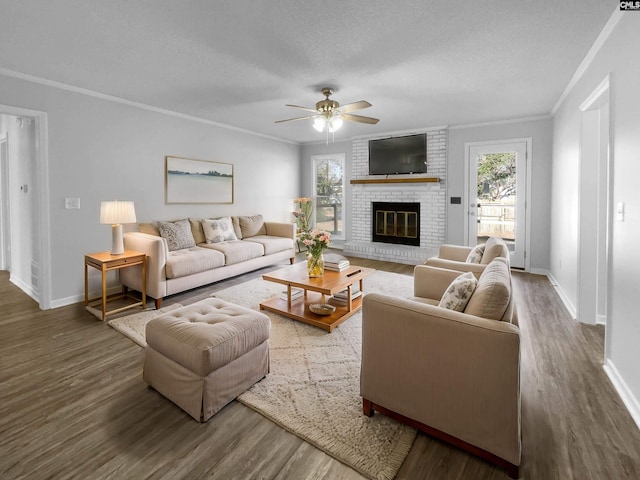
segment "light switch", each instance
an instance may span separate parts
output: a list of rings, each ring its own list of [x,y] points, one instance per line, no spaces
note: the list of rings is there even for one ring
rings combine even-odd
[[[80,198],[75,197],[73,198],[65,198],[65,209],[80,209]]]
[[[617,207],[616,216],[618,221],[623,222],[624,220],[624,202],[619,202],[617,203]]]

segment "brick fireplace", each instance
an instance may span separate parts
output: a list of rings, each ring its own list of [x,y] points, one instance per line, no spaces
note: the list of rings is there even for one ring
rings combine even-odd
[[[446,129],[427,130],[427,176],[440,178],[438,183],[371,183],[350,185],[350,237],[344,246],[345,255],[349,255],[408,264],[421,264],[429,257],[437,254],[439,246],[444,242],[446,234],[446,165],[447,133]],[[419,208],[417,245],[380,242],[373,234],[374,227],[372,208],[373,202],[386,203],[417,203]],[[358,138],[353,141],[351,179],[374,179],[368,175],[368,142],[370,138]],[[381,178],[397,179],[410,177],[400,175]]]

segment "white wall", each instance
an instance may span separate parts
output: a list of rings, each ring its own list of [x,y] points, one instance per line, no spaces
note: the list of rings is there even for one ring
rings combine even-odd
[[[262,213],[267,220],[290,221],[291,200],[300,193],[300,177],[299,146],[234,130],[163,114],[74,92],[0,75],[0,104],[48,112],[49,204],[51,250],[52,306],[79,300],[83,290],[83,254],[108,250],[111,242],[110,226],[99,224],[99,208],[101,200],[134,200],[138,221],[183,218],[189,216],[209,216]],[[234,205],[166,205],[164,197],[164,155],[169,155],[234,163]],[[80,197],[80,210],[64,210],[64,197]]]
[[[530,236],[531,240],[529,252],[532,271],[540,270],[545,271],[549,270],[550,254],[549,246],[550,220],[551,167],[553,137],[551,117],[533,120],[526,120],[480,126],[460,127],[451,127],[449,131],[447,203],[447,243],[465,245],[464,230],[466,219],[465,201],[466,195],[464,185],[465,167],[465,143],[503,140],[532,137],[531,168],[531,203],[528,207],[531,220]],[[450,197],[462,197],[462,204],[453,206],[450,202]]]
[[[640,63],[636,59],[640,41],[640,15],[630,12],[618,13],[620,21],[554,116],[554,130],[551,243],[551,272],[566,296],[576,305],[579,278],[577,268],[579,241],[577,220],[579,216],[578,203],[579,190],[578,176],[580,157],[580,138],[582,115],[579,107],[605,78],[610,74],[610,122],[613,133],[610,152],[613,169],[612,195],[613,207],[618,202],[625,202],[626,217],[624,222],[613,221],[609,275],[605,361],[608,373],[636,421],[640,424],[640,359],[638,347],[640,343],[640,325],[637,300],[640,281],[640,250],[637,245],[640,234],[640,196],[637,191],[640,173]]]

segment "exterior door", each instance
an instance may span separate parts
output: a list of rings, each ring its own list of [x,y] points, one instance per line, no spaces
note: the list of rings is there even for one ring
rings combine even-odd
[[[472,246],[485,242],[489,236],[497,236],[505,240],[509,249],[511,266],[518,268],[526,268],[526,207],[527,159],[531,141],[527,140],[476,144],[468,144],[468,189],[467,202],[468,224],[468,244]]]

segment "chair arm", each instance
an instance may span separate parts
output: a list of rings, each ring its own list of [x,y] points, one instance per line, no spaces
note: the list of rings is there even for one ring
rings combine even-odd
[[[422,265],[417,265],[414,269],[414,296],[436,300],[440,300],[442,296],[452,281],[461,274],[459,271],[450,270]]]
[[[509,323],[495,321],[391,296],[372,293],[363,298],[362,329],[361,395],[367,400],[484,449],[516,465],[520,464],[520,341],[519,328]]]
[[[465,262],[467,258],[473,247],[454,245],[444,244],[439,247],[439,252],[438,257],[442,259],[454,260],[456,261]]]
[[[441,268],[453,270],[460,272],[472,272],[476,278],[479,278],[487,266],[486,264],[469,263],[446,259],[438,257],[431,257],[425,263],[425,265]]]
[[[160,299],[166,296],[166,279],[165,268],[168,255],[168,247],[165,239],[158,236],[137,232],[129,232],[124,235],[124,245],[126,249],[146,253],[147,257],[147,294],[153,298]],[[133,289],[140,291],[142,286],[141,279],[140,266],[120,270],[120,279],[122,284]]]
[[[292,223],[266,222],[264,222],[265,227],[267,235],[274,236],[278,236],[283,237],[290,238],[295,241],[296,235],[296,225]]]

